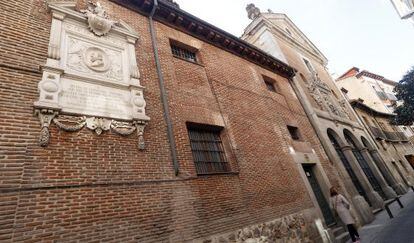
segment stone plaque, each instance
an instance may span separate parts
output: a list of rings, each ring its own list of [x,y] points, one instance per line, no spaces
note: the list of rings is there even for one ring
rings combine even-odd
[[[73,80],[62,79],[61,82],[62,88],[59,99],[59,105],[61,108],[62,112],[80,114],[94,116],[105,117],[128,120],[133,119],[132,114],[131,96],[129,90],[124,90],[116,88]]]

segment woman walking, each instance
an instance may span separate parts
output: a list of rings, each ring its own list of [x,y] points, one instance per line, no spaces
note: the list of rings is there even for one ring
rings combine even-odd
[[[336,188],[332,187],[330,190],[330,194],[331,198],[330,199],[332,208],[336,211],[337,215],[339,216],[343,223],[347,225],[348,231],[351,237],[352,241],[352,242],[356,242],[359,243],[359,235],[354,225],[355,223],[354,219],[352,216],[350,212],[350,204],[343,195],[339,194]]]

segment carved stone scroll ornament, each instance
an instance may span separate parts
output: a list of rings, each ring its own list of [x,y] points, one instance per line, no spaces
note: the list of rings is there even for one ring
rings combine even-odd
[[[339,103],[341,107],[343,117],[348,118],[346,119],[350,119],[350,115],[346,102],[347,104],[347,101],[343,99],[339,101]]]
[[[100,36],[106,35],[110,30],[111,30],[112,26],[117,22],[115,21],[110,20],[108,15],[99,2],[98,3],[94,3],[90,1],[88,3],[89,5],[87,10],[85,10],[81,11],[85,14],[88,19],[89,28],[95,35]]]
[[[40,145],[44,147],[48,145],[50,139],[49,126],[52,121],[60,129],[69,132],[74,132],[79,131],[86,126],[89,129],[93,131],[98,135],[100,135],[105,131],[111,130],[115,133],[124,136],[128,136],[132,134],[137,130],[138,142],[138,148],[141,150],[145,149],[144,130],[147,123],[146,121],[137,121],[127,122],[121,121],[111,120],[104,118],[88,117],[90,118],[84,117],[66,116],[58,117],[58,112],[50,110],[36,110],[36,115],[38,115],[42,125],[41,134],[39,141]]]
[[[37,115],[40,121],[41,127],[39,141],[39,145],[43,147],[47,146],[49,144],[50,138],[50,134],[49,127],[53,119],[58,113],[58,112],[53,110],[47,109],[36,109],[35,111],[35,115]]]
[[[324,110],[324,107],[323,98],[320,93],[315,83],[313,82],[312,82],[307,86],[311,96],[315,101],[319,107],[320,109]]]
[[[112,121],[104,118],[99,118],[91,117],[86,119],[86,127],[96,132],[97,136],[98,135],[102,134],[103,131],[107,131],[110,129]]]
[[[69,119],[63,119],[57,118],[53,119],[54,124],[59,128],[65,131],[70,132],[75,132],[81,130],[86,124],[86,117],[79,117],[81,118],[75,117],[76,118],[70,117],[73,119],[67,118]]]

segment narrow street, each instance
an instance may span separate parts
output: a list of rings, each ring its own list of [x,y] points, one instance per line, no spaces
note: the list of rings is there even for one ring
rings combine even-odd
[[[403,204],[405,208],[401,209],[396,202],[389,206],[395,218],[390,219],[386,211],[385,210],[376,215],[376,219],[372,223],[361,228],[359,230],[361,237],[361,242],[364,243],[414,243],[414,192],[411,190],[400,199]],[[352,243],[349,240],[348,243]]]

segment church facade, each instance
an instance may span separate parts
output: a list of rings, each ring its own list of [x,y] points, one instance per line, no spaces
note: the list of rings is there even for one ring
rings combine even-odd
[[[373,147],[374,142],[343,94],[336,85],[327,68],[327,59],[321,52],[291,20],[286,14],[275,13],[270,10],[262,12],[251,3],[246,9],[251,22],[245,29],[242,39],[258,47],[273,56],[277,57],[296,69],[297,73],[292,79],[291,83],[305,110],[329,158],[331,164],[338,171],[346,189],[346,197],[351,198],[356,210],[361,224],[370,223],[374,218],[373,211],[382,208],[386,200],[395,198],[397,194],[406,194],[406,187],[387,170],[381,168],[386,168],[384,159],[380,154],[378,149],[368,150],[363,141],[368,143],[369,147]],[[384,178],[392,178],[389,184]]]

